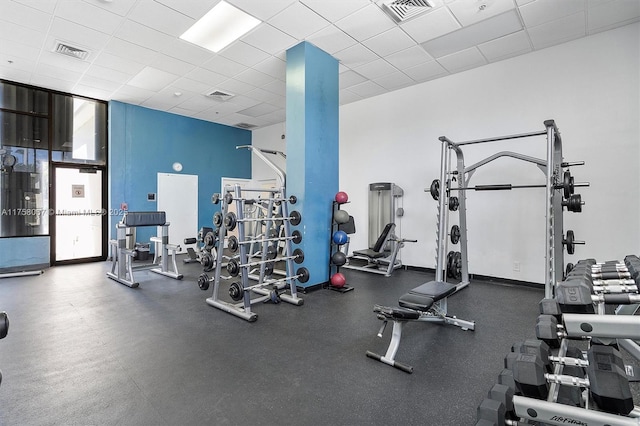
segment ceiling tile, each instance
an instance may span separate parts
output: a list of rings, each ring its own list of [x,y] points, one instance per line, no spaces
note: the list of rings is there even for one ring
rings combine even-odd
[[[197,68],[186,74],[186,77],[192,80],[203,83],[207,84],[211,87],[225,81],[227,77],[209,70],[202,68]]]
[[[84,0],[91,4],[104,9],[113,13],[123,16],[127,15],[137,0],[120,0],[114,1],[92,0]],[[42,0],[29,0],[31,1],[38,2]]]
[[[0,52],[13,58],[18,58],[27,59],[34,62],[38,60],[40,53],[41,49],[34,47],[21,44],[22,43],[13,42],[11,43],[4,43],[0,44]]]
[[[269,57],[269,54],[262,51],[241,41],[237,41],[226,48],[219,54],[226,58],[249,67],[261,62]]]
[[[32,72],[29,70],[25,70],[12,66],[15,64],[4,66],[7,62],[1,61],[0,62],[4,65],[0,65],[0,74],[2,78],[20,83],[24,83],[26,84],[30,83],[32,76]],[[0,59],[2,56],[0,54]]]
[[[154,59],[156,55],[154,51],[115,37],[110,39],[103,51],[124,59],[128,61],[132,61],[140,63],[148,63]]]
[[[313,34],[306,39],[308,41],[325,52],[331,55],[334,53],[347,48],[356,44],[356,40],[351,37],[341,30],[333,25],[330,25]]]
[[[234,79],[227,79],[216,86],[224,91],[228,91],[234,94],[246,93],[256,88],[256,86]]]
[[[78,84],[83,86],[90,87],[101,90],[106,92],[111,93],[117,90],[123,83],[121,82],[116,82],[84,74]]]
[[[51,20],[51,15],[41,11],[13,1],[2,0],[4,1],[0,1],[0,16],[3,21],[12,22],[19,25],[25,26],[38,31],[42,31],[44,28],[48,28]]]
[[[363,41],[363,44],[375,53],[381,56],[386,56],[399,51],[415,46],[415,41],[408,36],[404,31],[397,27],[396,27]]]
[[[448,4],[450,10],[456,18],[463,26],[467,26],[505,12],[514,8],[515,6],[513,0],[474,1],[462,0],[458,0]],[[566,0],[562,0],[561,2],[568,1]]]
[[[82,74],[89,68],[91,62],[81,60],[57,53],[46,50],[40,53],[39,60],[39,64],[46,64]]]
[[[36,73],[43,74],[56,79],[64,81],[72,82],[74,83],[81,78],[82,74],[81,72],[75,72],[68,69],[42,63],[38,63],[35,70]]]
[[[162,49],[175,40],[175,38],[159,31],[150,28],[134,21],[127,20],[115,31],[114,36],[126,41],[154,50],[160,50]]]
[[[354,38],[359,41],[363,41],[388,30],[395,27],[395,23],[375,4],[372,4],[360,9],[354,13],[336,22],[335,25],[339,28],[348,33]]]
[[[198,95],[182,101],[178,105],[179,107],[187,110],[196,111],[202,111],[216,106],[219,102],[209,97],[202,95]]]
[[[395,90],[415,84],[413,80],[405,74],[401,72],[395,72],[395,73],[384,76],[373,80],[375,83],[383,87],[388,90]]]
[[[32,60],[23,58],[19,58],[13,55],[6,53],[2,52],[0,47],[0,65],[6,70],[18,71],[32,73],[36,65],[36,60]],[[1,78],[7,78],[6,74],[0,73]]]
[[[281,96],[285,96],[286,92],[286,86],[285,82],[277,79],[276,79],[271,82],[263,86],[262,85],[262,89]]]
[[[85,73],[85,77],[90,76],[122,84],[126,83],[134,74],[117,71],[116,70],[101,66],[94,63],[89,67]]]
[[[57,4],[58,0],[13,0],[26,6],[37,9],[46,13],[53,14]]]
[[[461,26],[446,7],[442,7],[400,24],[400,28],[402,29],[418,43],[422,43],[433,39],[461,28]]]
[[[236,112],[240,114],[252,117],[258,117],[263,115],[269,113],[273,112],[279,108],[265,103],[261,103],[259,104]]]
[[[376,96],[377,95],[385,92],[386,90],[381,86],[371,81],[365,81],[365,82],[349,87],[348,90],[361,96],[366,97]]]
[[[305,5],[329,21],[334,22],[339,20],[345,17],[370,4],[370,0],[351,0],[347,1],[343,0],[301,0]]]
[[[164,53],[170,56],[195,65],[199,65],[215,55],[214,53],[205,49],[180,39],[176,39],[161,50]]]
[[[449,74],[447,70],[442,67],[437,61],[431,61],[403,70],[404,73],[417,82],[422,82],[430,80]]]
[[[250,68],[238,74],[234,77],[235,79],[246,83],[251,84],[256,87],[261,87],[273,81],[275,78],[254,69]]]
[[[397,68],[401,70],[435,60],[432,56],[425,52],[423,48],[419,46],[414,46],[407,49],[390,55],[385,58],[386,60]]]
[[[535,49],[540,49],[563,42],[580,37],[585,35],[586,31],[585,24],[585,12],[578,12],[580,13],[565,17],[534,27],[528,29],[528,33]]]
[[[357,44],[353,46],[338,52],[332,55],[340,61],[346,66],[351,67],[355,67],[373,61],[379,57],[361,44]]]
[[[139,0],[130,12],[128,18],[154,29],[176,37],[178,37],[191,27],[196,20],[159,3],[153,0]]]
[[[623,0],[596,6],[592,8],[588,9],[587,22],[587,28],[590,33],[612,28],[622,22],[632,22],[637,21],[640,17],[640,1],[634,0]]]
[[[437,58],[448,55],[491,40],[522,30],[522,26],[519,17],[515,11],[511,11],[485,20],[430,41],[422,43],[423,48],[434,57]]]
[[[359,84],[367,80],[365,77],[352,70],[350,70],[339,74],[339,88],[344,89],[354,85]]]
[[[571,15],[584,10],[585,6],[584,0],[565,0],[561,1],[555,0],[538,0],[519,7],[519,11],[526,26],[531,27],[555,20],[562,17]]]
[[[197,20],[203,16],[219,2],[219,0],[155,0],[158,2],[172,9]]]
[[[145,67],[145,68],[130,80],[129,79],[128,85],[149,90],[158,91],[177,79],[178,75],[167,73],[167,72],[150,67]]]
[[[123,20],[122,16],[116,14],[83,1],[59,1],[56,10],[56,16],[84,26],[110,35],[113,34]]]
[[[32,85],[44,88],[53,89],[59,91],[65,92],[72,93],[73,87],[75,86],[75,82],[64,79],[60,79],[52,76],[52,74],[45,73],[39,72],[35,72],[31,79],[28,83]]]
[[[11,22],[0,20],[0,39],[8,41],[17,42],[23,45],[26,45],[38,48],[41,47],[45,40],[46,36],[44,32],[37,31]],[[5,42],[4,44],[11,44]]]
[[[371,80],[390,74],[397,72],[398,70],[383,59],[381,58],[368,63],[354,68],[354,71],[363,76]]]
[[[247,93],[247,96],[261,102],[265,102],[269,103],[269,102],[273,97],[274,99],[273,93],[267,91],[261,88],[255,88]]]
[[[525,31],[521,31],[484,43],[477,46],[488,61],[495,61],[528,52],[532,50],[529,39]]]
[[[286,62],[273,56],[255,65],[253,68],[257,70],[273,77],[284,81],[286,77]],[[231,74],[228,76],[232,76],[235,74]]]
[[[201,65],[202,68],[208,69],[227,77],[232,77],[236,75],[246,69],[245,66],[236,62],[219,55],[216,55]]]
[[[263,51],[272,54],[285,50],[294,45],[299,41],[268,24],[263,23],[241,39],[242,41]]]
[[[438,62],[447,70],[451,73],[458,72],[486,64],[486,61],[477,48],[473,47],[438,59]]]
[[[123,85],[112,95],[114,100],[136,104],[140,104],[154,94],[154,92],[149,90],[144,89],[128,85]]]
[[[350,91],[347,89],[339,91],[339,101],[340,105],[342,105],[357,101],[363,99],[363,97],[355,93]]]
[[[283,31],[298,40],[303,40],[307,37],[317,32],[330,24],[329,22],[305,6],[301,3],[294,3],[283,11],[274,16],[268,20],[269,23]]]
[[[272,17],[298,1],[296,0],[270,0],[266,1],[246,0],[227,0],[227,2],[232,4],[247,13],[263,21],[267,21]]]
[[[97,51],[103,48],[109,41],[109,36],[106,34],[72,22],[59,18],[54,18],[48,34],[55,37],[61,41],[67,42],[75,46]]]
[[[191,78],[182,77],[172,83],[172,86],[181,91],[186,91],[195,93],[200,94],[206,93],[211,88],[210,84],[190,79]]]
[[[104,51],[97,56],[97,57],[92,64],[131,75],[134,75],[141,71],[145,66],[144,64],[116,55]]]
[[[150,66],[173,74],[180,75],[184,75],[195,69],[197,67],[195,65],[176,59],[161,53],[157,53],[155,59],[150,62]]]

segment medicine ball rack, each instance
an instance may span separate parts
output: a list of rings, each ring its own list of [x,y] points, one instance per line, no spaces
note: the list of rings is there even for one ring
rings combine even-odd
[[[563,236],[563,206],[574,212],[580,212],[583,204],[580,195],[573,193],[575,187],[587,187],[590,183],[575,183],[567,167],[581,165],[585,162],[563,163],[562,150],[562,139],[554,120],[544,120],[545,130],[455,143],[445,136],[441,136],[441,167],[440,178],[433,181],[430,188],[426,189],[438,202],[436,269],[436,281],[444,281],[444,270],[448,276],[461,280],[457,285],[458,291],[469,284],[466,206],[466,190],[507,190],[525,188],[545,188],[547,196],[545,201],[546,221],[545,258],[546,265],[545,288],[545,297],[553,297],[554,282],[562,281],[564,272],[563,245],[567,245],[571,255],[575,244],[584,244],[573,239],[573,231],[568,239]],[[469,186],[469,181],[477,169],[501,157],[509,157],[537,165],[545,175],[545,184],[521,185],[502,184]],[[541,159],[510,151],[502,151],[489,156],[469,166],[465,166],[462,146],[534,137],[546,136],[546,159]],[[448,234],[449,212],[458,212],[459,224],[453,226],[450,235]],[[448,242],[447,236],[451,237],[451,243],[460,243],[460,252],[447,252]],[[452,151],[456,154],[456,169],[451,171]],[[452,191],[457,191],[457,196],[451,196]],[[453,182],[458,183],[454,188]]]
[[[243,188],[239,185],[227,186],[223,189],[224,195],[214,194],[212,202],[221,204],[221,210],[214,214],[213,222],[217,229],[219,245],[226,241],[231,255],[225,254],[223,247],[219,247],[215,263],[214,276],[210,278],[204,273],[199,277],[198,286],[206,291],[213,282],[213,295],[205,300],[207,304],[251,322],[257,321],[258,315],[250,309],[252,305],[262,302],[278,303],[282,301],[298,306],[303,305],[304,300],[297,296],[296,280],[302,283],[309,280],[309,271],[303,267],[293,268],[304,260],[304,254],[300,248],[293,250],[292,245],[300,242],[302,237],[299,232],[291,233],[290,225],[298,225],[302,219],[301,215],[296,211],[289,212],[289,204],[295,204],[297,198],[293,196],[287,198],[285,189],[286,177],[284,172],[263,154],[275,154],[280,152],[263,150],[250,146],[239,146],[238,149],[247,148],[276,171],[282,183],[279,188]],[[266,216],[257,218],[245,217],[245,206],[259,204],[264,208]],[[259,221],[264,227],[264,232],[259,236],[247,236],[245,225]],[[231,282],[228,291],[231,302],[220,297],[221,281],[234,280],[238,275],[240,280]],[[286,267],[285,277],[273,278],[275,263],[284,260]],[[250,256],[248,246],[258,244],[262,249]],[[238,236],[227,237],[227,233],[238,228]],[[284,243],[284,256],[279,256],[280,251],[278,247],[279,243]],[[228,209],[234,202],[236,207],[235,213]],[[223,265],[229,275],[222,275]],[[251,193],[259,195],[249,197]]]

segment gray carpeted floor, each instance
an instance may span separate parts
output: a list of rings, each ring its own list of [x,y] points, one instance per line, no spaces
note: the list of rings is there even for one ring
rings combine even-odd
[[[305,304],[299,307],[284,303],[254,305],[260,319],[252,324],[205,304],[212,291],[202,292],[195,282],[202,269],[198,264],[180,265],[185,280],[177,281],[145,271],[136,274],[141,286],[133,290],[107,278],[108,262],[50,268],[41,276],[0,279],[0,309],[8,313],[11,323],[8,337],[0,341],[0,367],[4,376],[0,388],[0,424],[5,425],[371,425],[474,425],[477,407],[502,368],[504,356],[515,341],[535,336],[534,326],[543,289],[476,282],[449,299],[449,313],[477,322],[475,332],[435,324],[411,323],[406,326],[397,359],[414,366],[414,373],[410,375],[365,357],[366,350],[384,353],[390,337],[390,325],[382,340],[375,336],[381,324],[372,311],[374,303],[396,306],[399,295],[434,277],[429,273],[399,270],[390,278],[346,269],[347,283],[356,290],[344,294],[323,289],[302,294]]]

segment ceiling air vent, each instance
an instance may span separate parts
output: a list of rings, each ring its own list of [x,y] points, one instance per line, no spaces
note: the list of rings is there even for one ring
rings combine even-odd
[[[214,90],[205,96],[210,97],[220,101],[225,101],[233,97],[234,97],[234,95],[229,93],[218,90]]]
[[[53,50],[54,52],[82,60],[86,60],[90,52],[81,48],[72,46],[66,43],[61,42],[57,41]]]
[[[426,12],[432,9],[434,4],[429,0],[384,0],[382,3],[382,8],[392,19],[398,23],[402,22]]]
[[[246,129],[251,129],[257,127],[257,125],[241,122],[234,125],[234,127],[236,127]]]

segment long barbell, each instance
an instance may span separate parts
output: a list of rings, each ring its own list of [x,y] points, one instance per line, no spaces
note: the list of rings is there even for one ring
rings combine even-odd
[[[246,287],[245,287],[239,282],[233,282],[230,286],[229,291],[229,295],[233,301],[238,301],[242,300],[245,291],[249,291],[255,288],[263,287],[267,285],[270,285],[289,280],[296,279],[300,282],[304,283],[308,281],[310,276],[309,271],[304,267],[302,267],[297,270],[295,275],[274,280],[270,280],[265,282]]]
[[[279,221],[286,220],[290,221],[290,224],[295,226],[301,223],[302,218],[300,213],[295,210],[291,212],[289,217],[278,217],[280,216],[261,218],[248,218],[238,219],[234,212],[228,212],[224,218],[223,222],[225,227],[230,231],[234,230],[237,223],[241,222],[274,221]]]
[[[275,261],[275,259],[255,261],[242,264],[235,259],[230,259],[227,264],[227,270],[231,276],[237,276],[241,268],[246,268],[259,265],[271,263]],[[279,258],[278,260],[284,260],[293,259],[296,264],[301,264],[304,260],[304,253],[301,249],[297,248],[293,252],[291,256],[287,256]]]
[[[237,237],[231,235],[228,240],[228,247],[231,252],[235,253],[237,250],[240,244],[250,244],[267,242],[280,241],[284,241],[291,240],[293,243],[298,244],[302,241],[302,235],[299,230],[294,230],[291,236],[287,237],[279,237],[249,240],[239,241]]]

